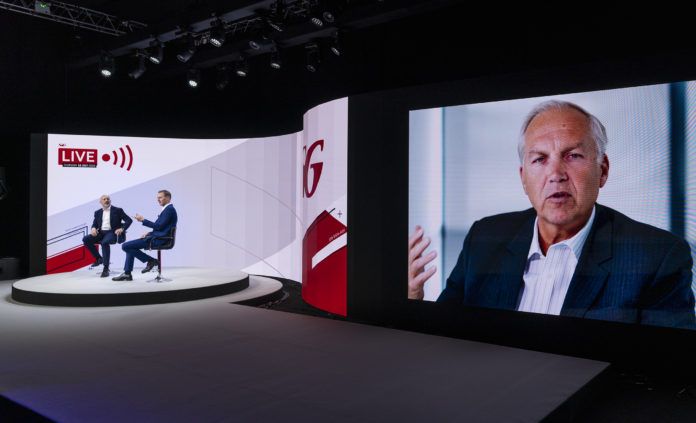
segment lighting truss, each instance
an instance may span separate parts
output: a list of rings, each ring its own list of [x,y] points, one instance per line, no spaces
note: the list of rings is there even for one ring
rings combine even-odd
[[[114,36],[119,36],[147,28],[146,24],[130,20],[121,20],[115,16],[78,6],[54,1],[28,0],[0,0],[0,9],[3,9],[52,21],[97,32]]]
[[[298,0],[294,1],[287,1],[283,3],[282,11],[278,9],[278,2],[274,3],[272,7],[273,17],[284,21],[302,16],[306,16],[310,13],[311,9],[319,5],[318,0]],[[247,32],[251,29],[260,26],[269,15],[261,16],[253,14],[233,21],[222,21],[222,28],[228,36],[232,38],[238,34],[243,34]],[[211,30],[200,33],[201,39],[205,42],[209,41]]]

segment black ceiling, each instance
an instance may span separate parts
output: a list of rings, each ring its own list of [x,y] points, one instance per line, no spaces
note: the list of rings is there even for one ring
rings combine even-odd
[[[207,46],[200,59],[189,65],[202,67],[202,81],[199,89],[190,89],[183,80],[188,67],[176,62],[173,45],[165,47],[165,60],[161,66],[150,65],[143,77],[135,81],[125,75],[133,64],[129,54],[121,54],[117,61],[117,74],[109,81],[98,74],[95,59],[102,49],[113,50],[153,35],[142,32],[118,38],[0,10],[0,76],[2,80],[0,109],[14,132],[48,131],[61,132],[110,133],[173,136],[224,136],[264,134],[300,129],[302,113],[313,105],[338,97],[385,89],[500,74],[512,74],[552,68],[562,69],[585,63],[596,63],[599,68],[608,61],[652,57],[658,62],[663,54],[682,51],[693,55],[687,14],[632,11],[598,11],[587,8],[568,11],[546,10],[542,13],[522,6],[504,9],[498,4],[479,4],[475,10],[466,2],[410,0],[341,0],[346,10],[361,9],[344,28],[340,17],[335,26],[345,31],[343,56],[326,55],[318,72],[308,73],[304,67],[304,49],[299,45],[286,49],[283,70],[270,70],[267,53],[250,57],[251,74],[245,78],[234,78],[224,91],[215,90],[215,55],[226,50]],[[182,1],[156,2],[125,0],[80,0],[72,4],[146,23],[155,35],[174,29],[178,23],[190,22],[224,12],[265,8],[273,1]]]
[[[196,13],[208,13],[225,9],[231,10],[238,9],[261,3],[271,3],[268,1],[264,2],[244,0],[220,1],[190,0],[154,1],[130,0],[76,0],[68,3],[117,16],[122,19],[135,20],[151,25],[168,20],[186,17]]]

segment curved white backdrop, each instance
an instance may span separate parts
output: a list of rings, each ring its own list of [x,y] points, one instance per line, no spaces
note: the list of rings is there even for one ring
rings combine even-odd
[[[83,255],[81,239],[91,225],[94,213],[100,206],[97,199],[103,194],[110,194],[113,205],[123,208],[132,218],[137,212],[154,221],[160,209],[155,199],[158,190],[166,189],[172,192],[172,202],[178,212],[177,243],[175,249],[164,252],[164,261],[179,266],[226,267],[253,273],[302,280],[302,240],[308,228],[319,215],[326,212],[342,225],[346,226],[348,99],[344,98],[317,106],[305,114],[303,131],[294,134],[252,139],[175,139],[48,134],[47,253],[49,273],[74,270],[83,266],[92,259]],[[63,158],[84,158],[84,150],[97,150],[87,168],[59,165],[61,148]],[[119,246],[112,246],[111,260],[113,268],[122,268],[125,257]],[[128,232],[128,239],[135,239],[148,230],[135,220]],[[323,140],[321,148],[316,147],[307,161],[307,150],[318,140]],[[343,244],[323,252],[327,256],[346,245],[343,236]],[[316,184],[314,175],[319,169],[321,173]],[[313,191],[310,198],[306,190]]]

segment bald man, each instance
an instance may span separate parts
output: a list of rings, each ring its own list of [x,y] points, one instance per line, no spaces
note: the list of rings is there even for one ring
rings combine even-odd
[[[109,277],[110,251],[110,245],[117,242],[120,244],[124,242],[126,238],[126,231],[132,223],[132,219],[120,208],[113,206],[109,195],[102,195],[99,201],[101,208],[95,211],[93,223],[90,229],[90,233],[83,238],[83,244],[95,259],[93,267],[103,264],[103,269],[100,277]],[[100,256],[95,244],[101,244],[103,257]]]

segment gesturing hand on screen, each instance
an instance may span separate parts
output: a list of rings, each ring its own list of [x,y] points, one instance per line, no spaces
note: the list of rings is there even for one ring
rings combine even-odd
[[[145,218],[141,215],[136,213],[134,217],[138,222],[142,222],[144,219]]]
[[[427,255],[422,255],[431,243],[430,237],[425,237],[423,228],[419,225],[417,225],[414,233],[409,239],[408,274],[408,299],[423,299],[424,295],[423,287],[425,283],[437,270],[436,266],[431,266],[426,270],[425,266],[435,259],[437,255],[436,251],[430,251]]]

